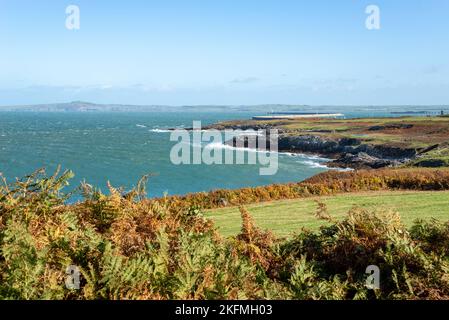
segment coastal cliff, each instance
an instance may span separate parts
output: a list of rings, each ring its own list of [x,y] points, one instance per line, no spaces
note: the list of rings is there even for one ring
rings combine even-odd
[[[323,119],[283,121],[236,121],[217,123],[205,129],[264,130],[268,134],[270,129],[277,129],[279,134],[278,141],[278,151],[285,152],[313,154],[333,159],[325,164],[330,167],[341,167],[359,169],[373,169],[411,165],[430,167],[448,166],[446,159],[426,159],[437,150],[447,150],[447,143],[449,136],[449,123],[447,119],[437,118],[422,119],[417,117],[406,117],[402,118],[368,119],[335,120]],[[226,142],[227,145],[248,147],[248,138],[244,134]]]
[[[278,151],[284,152],[314,154],[334,159],[326,165],[330,167],[347,167],[357,169],[364,169],[371,168],[375,169],[385,167],[402,165],[415,158],[418,152],[416,149],[408,148],[404,148],[365,144],[361,140],[344,138],[340,139],[335,139],[309,134],[296,136],[279,134]],[[248,139],[243,135],[226,142],[226,144],[234,146],[241,145],[248,147]]]

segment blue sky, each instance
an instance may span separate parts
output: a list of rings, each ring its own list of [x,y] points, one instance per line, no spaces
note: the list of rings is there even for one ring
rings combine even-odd
[[[449,104],[449,0],[373,0],[369,1],[345,0],[196,0],[132,1],[76,0],[66,1],[44,0],[0,0],[0,105],[49,103],[77,100],[84,100],[101,103],[156,104],[182,105],[187,104],[249,104],[276,103],[325,105]],[[72,4],[80,6],[81,30],[72,31],[65,28],[65,8]],[[365,7],[371,3],[380,7],[381,30],[365,29]]]

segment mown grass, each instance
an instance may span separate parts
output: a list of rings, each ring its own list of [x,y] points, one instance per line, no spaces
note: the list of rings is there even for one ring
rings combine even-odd
[[[449,220],[449,191],[411,192],[395,191],[372,192],[358,193],[290,200],[275,201],[250,205],[246,207],[251,213],[257,225],[264,229],[269,229],[278,236],[288,236],[304,227],[311,230],[315,230],[327,223],[314,217],[317,209],[317,201],[324,203],[327,207],[330,215],[337,219],[342,219],[351,208],[356,207],[366,208],[370,210],[390,208],[398,212],[404,224],[409,227],[417,219],[428,219],[433,218],[443,221]],[[236,235],[240,230],[241,219],[239,209],[234,207],[209,210],[205,212],[205,216],[213,220],[219,229],[220,233],[225,236]]]

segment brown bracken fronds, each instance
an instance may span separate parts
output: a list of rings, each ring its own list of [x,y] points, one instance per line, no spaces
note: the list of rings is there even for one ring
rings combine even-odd
[[[282,185],[229,191],[224,190],[183,197],[169,197],[149,200],[144,198],[144,182],[139,183],[137,189],[127,193],[109,184],[109,194],[104,194],[84,182],[78,190],[84,199],[72,204],[67,204],[68,194],[63,192],[73,174],[68,171],[47,176],[43,169],[10,184],[4,180],[0,188],[0,299],[377,299],[449,299],[449,224],[436,221],[417,221],[409,231],[405,229],[396,213],[385,210],[373,212],[357,208],[352,209],[343,221],[331,221],[324,203],[318,203],[317,215],[329,222],[317,232],[301,230],[290,239],[276,239],[272,234],[257,227],[249,212],[241,206],[242,229],[238,237],[222,238],[211,221],[202,216],[202,209],[224,203],[223,198],[231,204],[364,189],[391,188],[446,189],[448,176],[445,172],[418,171],[414,173],[383,170],[384,176],[376,176],[370,172],[348,173],[330,173],[314,178],[303,184]],[[377,265],[381,272],[381,288],[373,291],[365,287],[366,276],[365,271],[368,265]],[[73,280],[67,272],[69,266],[79,269],[79,289],[72,289],[65,284]]]

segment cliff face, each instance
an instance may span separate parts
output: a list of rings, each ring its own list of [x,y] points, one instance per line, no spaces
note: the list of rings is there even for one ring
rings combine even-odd
[[[313,135],[301,135],[299,136],[280,136],[279,143],[279,150],[296,150],[304,152],[314,152],[329,155],[333,155],[343,153],[347,153],[356,154],[360,152],[363,152],[375,157],[394,159],[404,159],[414,157],[417,153],[415,149],[408,149],[378,145],[363,144],[361,140],[349,138],[335,139],[329,139],[321,136]]]
[[[333,167],[349,167],[358,169],[367,168],[377,168],[400,165],[415,157],[417,153],[417,149],[393,147],[381,145],[372,145],[364,143],[358,139],[348,138],[334,139],[316,135],[292,135],[280,134],[278,142],[278,150],[283,152],[306,153],[311,153],[336,159],[327,164]],[[239,139],[246,139],[243,137],[238,137],[227,143],[236,147]],[[243,145],[247,146],[247,142],[243,142]]]

